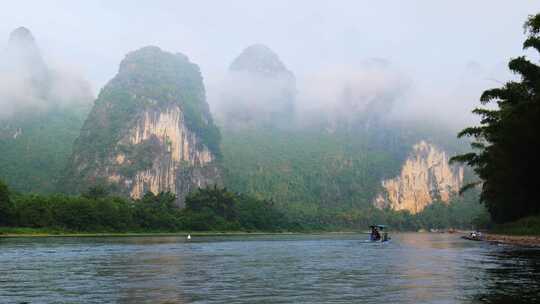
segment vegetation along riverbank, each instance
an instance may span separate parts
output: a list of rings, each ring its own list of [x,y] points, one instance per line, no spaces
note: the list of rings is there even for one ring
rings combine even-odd
[[[182,233],[187,231],[214,232],[271,232],[307,232],[364,231],[371,223],[387,223],[393,230],[404,231],[416,231],[420,229],[445,228],[459,228],[470,229],[470,223],[476,221],[480,225],[485,222],[485,214],[477,219],[480,206],[466,195],[450,204],[438,203],[433,204],[420,213],[412,214],[406,211],[382,210],[371,208],[364,210],[347,209],[339,210],[326,210],[286,209],[270,200],[258,199],[248,195],[236,193],[214,186],[196,190],[186,197],[184,209],[175,205],[175,196],[170,193],[160,193],[156,195],[149,192],[140,199],[135,200],[109,195],[103,187],[93,187],[79,196],[59,194],[44,195],[13,193],[1,183],[0,226],[0,235],[64,235],[84,233],[98,234],[137,233]]]

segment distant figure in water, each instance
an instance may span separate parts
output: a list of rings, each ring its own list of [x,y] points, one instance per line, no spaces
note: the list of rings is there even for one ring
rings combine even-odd
[[[371,226],[372,230],[371,232],[370,239],[373,241],[379,241],[381,238],[380,231],[379,233],[378,227],[374,226]]]
[[[189,233],[186,238],[188,239],[186,240],[191,240],[191,236]]]

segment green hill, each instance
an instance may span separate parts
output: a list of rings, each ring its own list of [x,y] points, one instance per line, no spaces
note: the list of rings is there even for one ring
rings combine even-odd
[[[71,153],[72,145],[89,111],[92,97],[88,84],[83,80],[65,75],[61,72],[48,67],[42,57],[34,38],[28,29],[21,27],[12,32],[6,49],[0,55],[0,76],[11,81],[11,85],[0,83],[0,105],[2,109],[0,113],[0,179],[4,179],[13,190],[24,192],[32,192],[49,193],[53,191]]]

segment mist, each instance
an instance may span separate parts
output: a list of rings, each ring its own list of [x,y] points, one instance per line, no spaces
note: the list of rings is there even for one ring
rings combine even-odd
[[[30,31],[22,26],[12,32],[6,46],[2,47],[0,53],[0,118],[10,118],[14,113],[25,112],[36,112],[65,107],[87,104],[94,99],[90,85],[82,76],[59,63],[49,66],[44,60],[37,44]]]
[[[78,81],[67,81],[77,77],[89,79],[93,96],[116,73],[119,63],[127,53],[146,45],[155,45],[172,52],[182,52],[201,67],[211,108],[216,118],[233,108],[222,106],[222,93],[243,89],[260,101],[273,99],[268,87],[260,90],[246,80],[232,80],[228,75],[229,66],[245,47],[254,43],[264,43],[274,51],[296,78],[297,88],[294,105],[296,115],[301,120],[315,113],[340,117],[364,112],[374,104],[382,105],[378,109],[390,118],[398,120],[433,120],[459,127],[476,121],[470,113],[482,91],[510,79],[505,64],[509,58],[523,54],[521,47],[523,36],[522,24],[528,15],[540,10],[540,3],[532,1],[509,2],[497,1],[463,1],[441,2],[419,1],[374,3],[369,1],[342,1],[333,3],[326,1],[279,1],[257,2],[235,0],[224,3],[212,1],[156,1],[151,3],[128,1],[74,3],[70,1],[56,1],[52,4],[32,1],[7,2],[1,14],[0,37],[7,37],[14,28],[25,25],[32,31],[51,70],[68,66],[67,72],[61,68],[55,100],[74,100],[79,93]],[[20,94],[29,91],[17,77],[2,75],[1,96],[15,96],[25,104],[41,106],[39,94]],[[6,103],[1,105],[3,114],[10,111]],[[348,99],[348,108],[342,103]]]
[[[318,123],[312,120],[325,120],[330,126],[334,126],[338,123],[345,124],[351,124],[359,120],[387,118],[396,103],[404,103],[411,85],[409,77],[384,59],[372,58],[364,61],[353,66],[349,65],[334,66],[323,69],[305,78],[300,81],[297,108],[298,112],[297,116],[301,125],[308,125]]]

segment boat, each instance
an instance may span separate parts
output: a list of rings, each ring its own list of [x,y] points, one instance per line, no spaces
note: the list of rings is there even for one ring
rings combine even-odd
[[[369,237],[369,241],[374,242],[388,242],[392,239],[388,236],[388,232],[386,231],[387,227],[386,225],[370,225],[369,227],[371,230]]]
[[[462,236],[463,239],[475,241],[484,241],[485,239],[482,233],[477,231],[472,231],[474,232],[471,232],[467,235]]]

